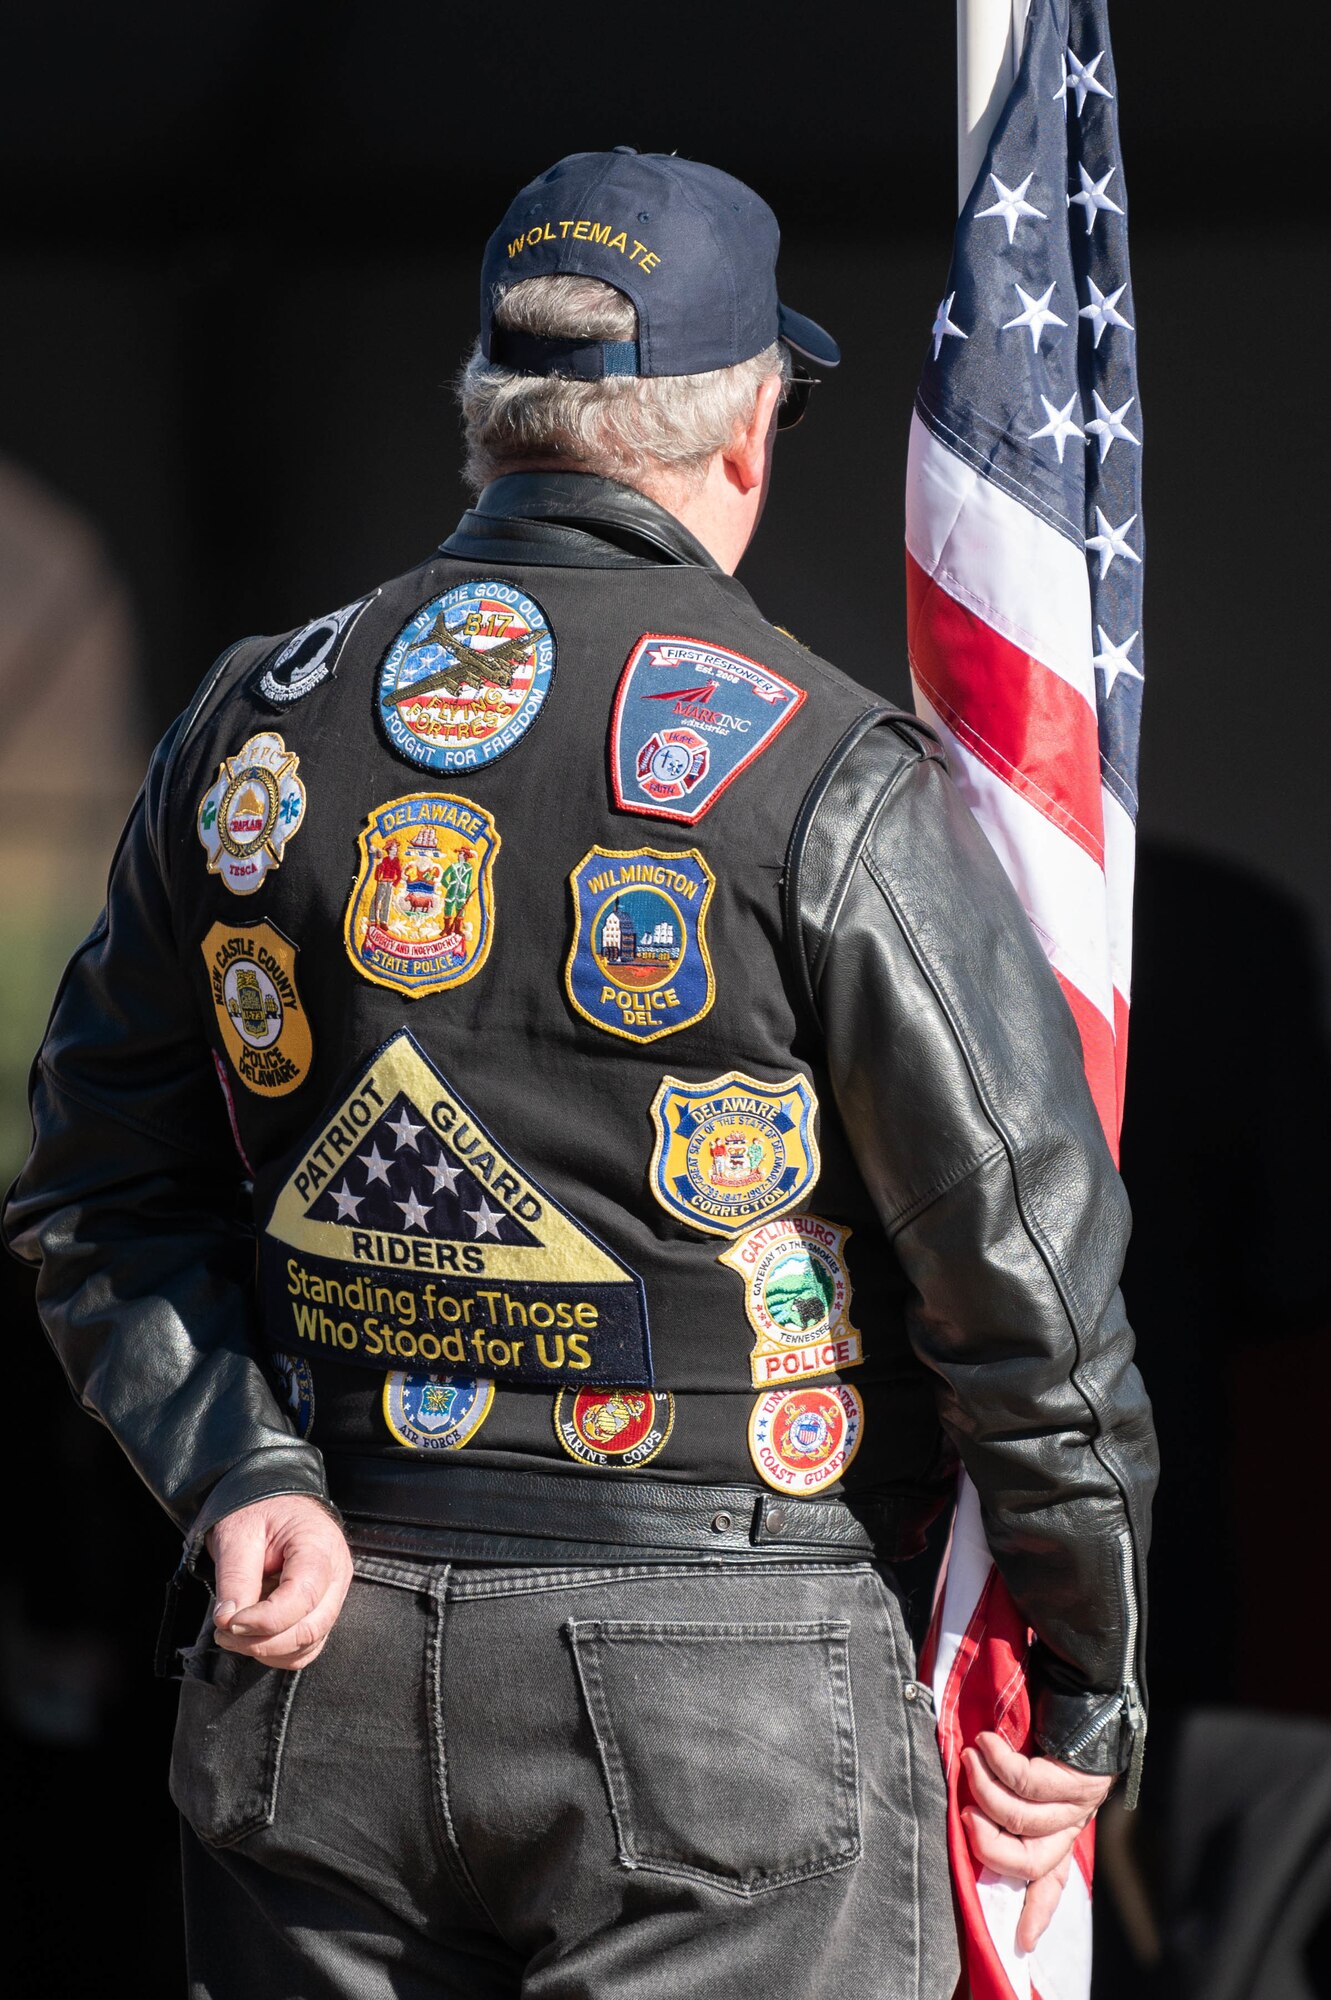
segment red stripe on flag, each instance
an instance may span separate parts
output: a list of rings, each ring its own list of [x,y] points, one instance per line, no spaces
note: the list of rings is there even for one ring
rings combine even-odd
[[[1056,970],[1055,975],[1075,1018],[1081,1039],[1086,1075],[1109,1149],[1116,1165],[1118,1161],[1120,1120],[1119,1114],[1120,1092],[1115,1031],[1098,1009],[1074,984]],[[1117,1014],[1120,997],[1115,993]]]
[[[1071,685],[953,599],[907,552],[908,643],[912,668],[929,701],[974,755],[1077,843],[1101,868],[1105,862],[1096,718],[1085,700]]]

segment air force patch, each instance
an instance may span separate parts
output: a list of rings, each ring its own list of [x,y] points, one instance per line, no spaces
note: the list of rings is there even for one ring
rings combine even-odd
[[[395,1371],[386,1376],[382,1400],[384,1420],[397,1442],[421,1451],[459,1450],[483,1425],[496,1393],[493,1382],[464,1375],[413,1374]]]
[[[724,1237],[796,1206],[815,1184],[821,1164],[814,1129],[818,1103],[802,1074],[771,1085],[733,1072],[694,1086],[671,1076],[664,1077],[650,1110],[657,1134],[651,1164],[651,1186],[656,1199],[668,1212],[697,1229]]]
[[[441,791],[407,795],[375,808],[358,837],[360,864],[345,914],[344,939],[350,960],[365,977],[413,999],[464,983],[479,972],[489,954],[494,922],[492,866],[501,841],[492,816],[468,800]]]
[[[224,1044],[235,1071],[247,1088],[261,1097],[285,1096],[304,1082],[313,1057],[309,1022],[295,985],[295,964],[298,948],[268,923],[213,925],[200,945],[209,979],[209,990]]]
[[[302,699],[334,674],[340,652],[361,612],[379,595],[377,590],[339,609],[313,620],[266,660],[254,682],[255,692],[279,707],[287,707]]]
[[[392,747],[412,765],[441,773],[467,771],[493,762],[517,744],[536,719],[548,693],[554,669],[555,641],[544,613],[536,602],[511,584],[488,581],[457,585],[420,608],[394,641],[380,669],[377,699],[382,726]]]
[[[751,1356],[751,1378],[756,1387],[833,1373],[863,1361],[861,1334],[849,1323],[851,1290],[844,1254],[850,1231],[805,1212],[758,1224],[720,1254],[718,1262],[736,1271],[744,1282],[746,1315],[757,1337]]]
[[[765,750],[806,699],[805,693],[774,671],[733,651],[684,637],[646,633],[636,643],[618,682],[610,733],[610,762],[613,797],[619,809],[692,825],[700,819],[732,781]]]
[[[570,875],[574,907],[574,937],[566,968],[566,988],[572,1005],[583,1018],[607,1032],[646,1044],[691,1025],[705,1016],[714,1002],[714,977],[705,934],[706,917],[714,886],[713,874],[697,849],[672,854],[650,848],[628,851],[592,848]]]
[[[197,816],[197,833],[207,855],[208,872],[219,875],[227,888],[238,895],[252,894],[260,887],[269,870],[280,865],[286,846],[302,824],[306,806],[305,788],[297,775],[299,757],[287,749],[280,734],[264,731],[249,738],[237,754],[222,761],[216,780],[200,802]]]
[[[487,1131],[409,1034],[402,1030],[378,1052],[297,1156],[272,1206],[259,1246],[265,1334],[276,1348],[297,1353],[318,1349],[335,1359],[383,1370],[451,1371],[551,1385],[652,1384],[647,1308],[640,1279],[526,1173]]]

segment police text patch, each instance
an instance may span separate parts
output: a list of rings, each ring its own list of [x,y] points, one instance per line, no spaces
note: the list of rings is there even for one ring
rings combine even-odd
[[[295,982],[296,947],[268,923],[213,925],[201,943],[212,1001],[226,1051],[237,1074],[249,1090],[262,1097],[284,1096],[299,1087],[308,1073],[312,1057],[311,1030]]]
[[[845,1245],[851,1231],[803,1212],[764,1222],[749,1230],[720,1254],[718,1261],[737,1272],[745,1286],[745,1312],[757,1337],[751,1356],[751,1378],[756,1387],[823,1375],[858,1364],[863,1358],[862,1338],[849,1321],[851,1289],[845,1261]]]
[[[489,953],[494,921],[492,866],[501,841],[492,816],[470,801],[444,792],[408,794],[374,809],[358,837],[359,867],[344,919],[344,939],[350,960],[365,977],[413,999],[467,982],[481,969]]]
[[[696,848],[677,854],[649,848],[627,851],[593,847],[569,876],[574,906],[574,936],[566,969],[566,986],[571,1003],[584,1019],[612,1034],[647,1043],[695,1023],[710,1010],[714,995],[714,979],[704,926],[715,882],[711,870]]]
[[[680,636],[645,634],[635,644],[618,682],[610,734],[610,762],[613,797],[619,809],[694,825],[741,772],[759,756],[805,701],[805,692],[774,671],[728,649]]]
[[[820,1163],[814,1128],[817,1106],[813,1090],[801,1074],[770,1085],[734,1071],[697,1085],[665,1076],[650,1109],[656,1132],[650,1175],[653,1195],[668,1212],[699,1230],[718,1235],[734,1235],[753,1222],[785,1212],[802,1201],[818,1177]]]

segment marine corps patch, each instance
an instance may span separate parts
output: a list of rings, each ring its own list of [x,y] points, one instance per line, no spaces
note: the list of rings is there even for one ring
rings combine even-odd
[[[610,732],[610,768],[614,800],[619,809],[694,825],[723,792],[767,747],[804,702],[807,694],[775,671],[730,650],[686,637],[647,633],[638,640],[622,672],[617,688]]]
[[[657,1134],[651,1162],[651,1188],[657,1200],[668,1212],[701,1231],[724,1236],[792,1208],[804,1198],[817,1180],[820,1163],[814,1128],[818,1105],[811,1086],[801,1074],[770,1085],[734,1071],[696,1086],[670,1076],[664,1077],[650,1110]]]
[[[445,773],[471,770],[493,762],[517,744],[535,721],[548,694],[554,670],[555,642],[545,615],[536,602],[516,587],[496,581],[459,584],[421,607],[394,641],[380,669],[377,699],[381,721],[391,746],[417,767]]]
[[[396,1441],[419,1451],[459,1450],[480,1428],[490,1411],[495,1392],[494,1383],[465,1375],[441,1375],[392,1372],[385,1379],[382,1403],[384,1419]]]
[[[265,661],[254,682],[255,692],[278,707],[287,707],[302,699],[335,673],[339,654],[361,612],[379,595],[377,590],[327,615],[311,621]]]
[[[413,999],[465,983],[481,971],[489,952],[494,926],[493,860],[502,842],[491,815],[468,800],[442,792],[408,794],[374,809],[358,837],[360,863],[344,919],[344,940],[352,963],[367,978]]]
[[[311,1030],[295,984],[295,964],[298,948],[268,923],[226,925],[216,922],[201,943],[211,996],[226,1050],[241,1081],[258,1096],[277,1097],[292,1092],[306,1079],[312,1058]]]
[[[752,1384],[761,1388],[781,1380],[823,1375],[853,1366],[864,1360],[861,1335],[848,1321],[851,1291],[843,1252],[851,1231],[802,1212],[757,1225],[719,1255],[718,1262],[736,1271],[745,1283],[745,1310],[757,1337],[751,1356]]]
[[[607,1032],[645,1044],[702,1020],[713,1004],[715,985],[704,926],[715,882],[706,861],[696,849],[674,854],[647,848],[627,852],[593,847],[569,876],[574,906],[574,936],[566,968],[566,987],[571,1004],[582,1017]]]
[[[633,1468],[655,1459],[669,1438],[674,1422],[674,1398],[668,1393],[614,1387],[596,1390],[560,1391],[554,1402],[554,1429],[563,1450],[581,1464],[602,1469],[609,1467]]]
[[[853,1387],[837,1384],[788,1390],[772,1389],[759,1398],[751,1415],[748,1432],[750,1458],[763,1481],[778,1491],[806,1497],[837,1481],[853,1459],[861,1441],[864,1413],[862,1399]]]
[[[291,1161],[259,1239],[265,1336],[282,1351],[324,1351],[337,1360],[384,1370],[434,1370],[546,1384],[652,1384],[647,1308],[641,1280],[526,1172],[485,1128],[410,1034],[400,1031],[374,1056]]]
[[[280,865],[286,846],[302,824],[306,806],[306,790],[296,774],[299,761],[275,732],[252,735],[235,756],[222,760],[217,778],[200,803],[197,816],[197,831],[208,857],[208,872],[218,874],[231,892],[247,896],[258,890],[269,870]]]
[[[313,1426],[315,1407],[314,1385],[312,1371],[306,1360],[283,1352],[273,1352],[270,1357],[285,1410],[292,1422],[297,1435],[303,1439],[309,1436]]]

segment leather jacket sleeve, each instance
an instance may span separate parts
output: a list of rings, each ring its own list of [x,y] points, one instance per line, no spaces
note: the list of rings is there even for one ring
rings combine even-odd
[[[121,840],[102,917],[66,971],[32,1075],[33,1149],[5,1207],[5,1237],[18,1257],[40,1266],[38,1301],[44,1324],[77,1398],[112,1431],[146,1484],[187,1536],[192,1556],[219,1517],[266,1495],[301,1492],[328,1503],[322,1458],[294,1435],[255,1357],[253,1230],[245,1222],[245,1182],[210,1053],[178,961],[155,833],[175,731],[159,747]]]
[[[1030,1665],[1037,1737],[1046,1752],[1087,1771],[1110,1773],[1127,1767],[1143,1731],[1144,1568],[1157,1463],[1151,1419],[1118,1286],[1129,1228],[1127,1203],[1086,1084],[1075,1023],[1000,862],[950,781],[931,734],[907,717],[867,715],[815,785],[796,829],[787,880],[788,918],[824,1040],[835,1098],[868,1189],[912,1287],[911,1342],[936,1379],[940,1417],[978,1491],[988,1543],[1013,1598],[1038,1636]]]

